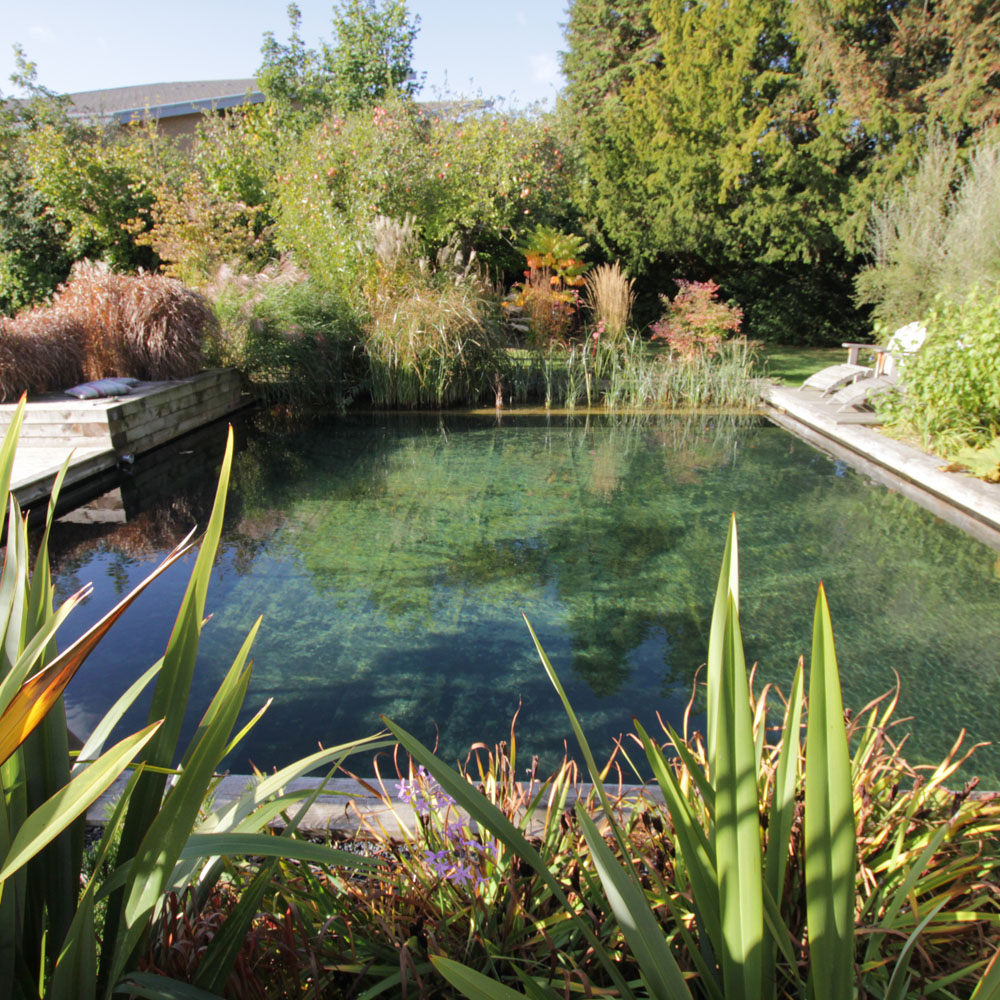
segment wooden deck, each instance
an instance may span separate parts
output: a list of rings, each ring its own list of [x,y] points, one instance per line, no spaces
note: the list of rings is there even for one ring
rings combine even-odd
[[[847,425],[876,426],[880,422],[876,413],[870,410],[842,410],[839,404],[833,400],[832,395],[825,395],[817,388],[796,388],[772,385],[765,391],[765,399],[772,404],[801,413],[809,413],[815,418],[832,425]]]
[[[48,499],[55,477],[68,456],[72,456],[64,485],[68,487],[110,469],[131,458],[229,414],[245,405],[237,371],[218,369],[176,381],[139,383],[128,396],[91,400],[78,400],[61,393],[30,397],[15,457],[11,489],[23,509]],[[6,432],[14,413],[15,403],[0,405],[0,435]]]

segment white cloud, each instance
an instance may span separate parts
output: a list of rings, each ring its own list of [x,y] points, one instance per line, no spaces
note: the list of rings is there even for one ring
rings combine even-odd
[[[36,24],[28,26],[27,31],[28,35],[33,39],[45,42],[52,40],[54,36],[53,32],[46,26]]]
[[[555,52],[546,52],[533,54],[529,58],[532,74],[532,78],[535,82],[545,85],[551,85],[557,88],[561,85],[559,61]]]
[[[515,20],[516,24],[520,27],[526,27],[528,22],[527,20],[527,16],[524,11],[519,10],[515,15]]]

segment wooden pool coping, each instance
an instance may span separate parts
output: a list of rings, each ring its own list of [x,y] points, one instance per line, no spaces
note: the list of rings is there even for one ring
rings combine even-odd
[[[767,383],[762,389],[766,415],[776,423],[813,446],[845,462],[875,481],[905,496],[994,549],[1000,552],[1000,484],[987,483],[964,473],[944,471],[945,460],[888,437],[877,430],[878,420],[874,414],[840,413],[836,405],[823,398],[817,390],[805,390]]]

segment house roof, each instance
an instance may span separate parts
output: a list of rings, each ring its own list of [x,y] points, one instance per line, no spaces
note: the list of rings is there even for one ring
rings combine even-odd
[[[167,82],[74,93],[69,94],[71,116],[123,123],[146,118],[159,119],[195,113],[205,110],[219,110],[247,103],[261,103],[264,98],[254,78],[209,81]]]

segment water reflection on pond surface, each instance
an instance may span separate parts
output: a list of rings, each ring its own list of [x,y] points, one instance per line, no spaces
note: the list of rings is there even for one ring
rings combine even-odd
[[[975,740],[1000,737],[1000,583],[996,553],[762,419],[703,416],[599,419],[505,415],[502,422],[470,415],[356,415],[339,421],[298,427],[264,426],[260,417],[240,425],[231,494],[192,699],[191,728],[258,614],[263,616],[245,719],[270,697],[275,703],[229,764],[236,771],[285,763],[314,749],[375,731],[382,713],[439,747],[445,758],[463,758],[472,742],[505,739],[519,704],[518,743],[524,766],[535,752],[548,767],[560,756],[569,729],[520,616],[527,612],[596,748],[608,748],[635,716],[654,726],[657,712],[678,726],[705,653],[711,607],[728,517],[736,510],[741,535],[742,615],[748,662],[759,661],[758,679],[787,687],[799,655],[808,654],[816,584],[823,579],[830,599],[846,704],[857,709],[902,678],[901,715],[912,715],[911,759],[940,758],[963,726]],[[218,427],[168,453],[142,459],[122,492],[129,522],[60,522],[52,540],[59,597],[92,580],[96,593],[70,621],[74,631],[103,614],[195,522],[206,522],[224,437]],[[190,566],[175,567],[142,598],[74,681],[68,698],[72,725],[84,733],[137,674],[162,654]],[[997,785],[1000,753],[981,750],[975,768]]]

